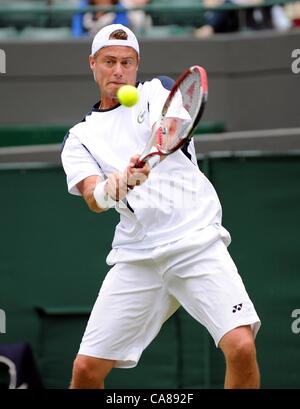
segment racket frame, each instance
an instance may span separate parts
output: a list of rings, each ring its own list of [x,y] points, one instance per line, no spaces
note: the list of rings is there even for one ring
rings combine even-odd
[[[156,144],[152,146],[151,150],[140,157],[136,167],[141,167],[155,155],[164,156],[168,155],[176,151],[188,141],[192,137],[195,130],[203,114],[206,105],[208,93],[208,88],[207,75],[205,70],[202,66],[194,65],[184,71],[174,84],[167,98],[163,107],[161,115],[159,121],[159,126],[155,128],[154,133],[155,134],[151,136],[151,140],[156,135]],[[201,94],[198,103],[198,112],[193,121],[187,130],[186,136],[180,140],[178,144],[171,149],[166,151],[161,147],[162,135],[163,130],[161,125],[170,105],[173,98],[176,93],[179,89],[182,82],[194,71],[198,72],[201,79]],[[159,160],[152,163],[155,165],[159,162]]]

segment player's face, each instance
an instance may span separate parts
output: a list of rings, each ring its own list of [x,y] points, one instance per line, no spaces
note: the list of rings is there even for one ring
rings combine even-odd
[[[94,71],[95,79],[100,89],[101,95],[101,108],[108,108],[116,104],[116,93],[121,86],[126,84],[135,85],[139,61],[138,60],[138,56],[135,50],[131,47],[119,46],[112,46],[103,48],[94,56],[90,57],[90,68]]]

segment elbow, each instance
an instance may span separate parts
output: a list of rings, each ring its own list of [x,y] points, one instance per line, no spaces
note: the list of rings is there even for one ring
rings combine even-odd
[[[90,205],[88,206],[91,211],[95,213],[101,213],[105,211],[105,209],[100,208],[96,205]]]
[[[95,213],[101,213],[107,210],[108,209],[105,209],[99,208],[95,202],[91,203],[88,203],[88,206],[91,211]]]

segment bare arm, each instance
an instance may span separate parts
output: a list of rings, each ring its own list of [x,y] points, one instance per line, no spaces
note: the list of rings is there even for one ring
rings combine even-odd
[[[77,187],[82,196],[86,202],[91,211],[98,213],[102,212],[107,209],[102,209],[98,207],[93,194],[95,188],[97,184],[98,183],[102,181],[102,177],[95,175],[91,176],[89,176],[77,184]]]
[[[134,167],[140,155],[136,155],[131,158],[129,165],[123,173],[112,173],[107,179],[104,189],[106,194],[108,194],[113,200],[117,201],[121,200],[126,196],[129,187],[133,188],[145,182],[148,177],[150,170],[149,165],[145,164],[143,168],[137,169]],[[78,183],[77,187],[91,211],[99,213],[109,209],[107,208],[101,208],[98,206],[94,196],[94,191],[97,184],[104,181],[99,175],[94,175],[86,178]]]

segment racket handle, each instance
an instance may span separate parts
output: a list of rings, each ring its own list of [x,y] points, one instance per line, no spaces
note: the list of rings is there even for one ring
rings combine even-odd
[[[153,168],[160,163],[160,159],[161,159],[160,155],[158,153],[156,154],[150,156],[150,155],[141,156],[140,158],[135,165],[135,168],[142,168],[147,162],[151,170]]]
[[[146,161],[140,160],[138,160],[135,165],[134,167],[137,168],[141,168],[145,165]]]

